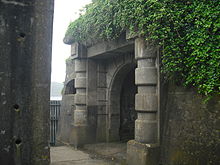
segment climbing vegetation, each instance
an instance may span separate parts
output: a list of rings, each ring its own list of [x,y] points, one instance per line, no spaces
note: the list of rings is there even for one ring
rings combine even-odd
[[[66,33],[66,37],[81,42],[87,40],[95,41],[100,40],[111,40],[116,38],[126,30],[128,30],[133,34],[144,37],[145,39],[153,41],[162,46],[162,71],[167,78],[173,78],[179,82],[181,81],[184,85],[188,85],[197,87],[198,91],[208,96],[220,94],[220,8],[220,0],[95,0],[84,8],[84,13],[75,21],[70,24]]]

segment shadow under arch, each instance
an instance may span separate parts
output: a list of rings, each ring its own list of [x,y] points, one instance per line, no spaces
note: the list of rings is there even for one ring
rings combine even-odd
[[[107,142],[115,141],[119,141],[120,140],[120,136],[119,132],[120,126],[120,103],[122,87],[123,83],[125,79],[132,70],[135,72],[136,64],[137,63],[133,60],[132,60],[119,66],[114,73],[114,74],[110,83],[110,87],[108,91],[108,99],[109,97],[108,106],[108,111],[107,138]]]

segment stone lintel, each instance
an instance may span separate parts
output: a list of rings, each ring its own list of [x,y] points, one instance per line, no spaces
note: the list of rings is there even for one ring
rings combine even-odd
[[[106,54],[106,56],[114,54],[118,54],[126,52],[130,52],[133,51],[134,41],[132,40],[126,40],[126,39],[121,37],[121,38],[111,41],[107,41],[99,43],[96,44],[92,46],[87,48],[87,52],[88,58],[93,57],[98,57],[100,54],[102,57],[103,58]]]

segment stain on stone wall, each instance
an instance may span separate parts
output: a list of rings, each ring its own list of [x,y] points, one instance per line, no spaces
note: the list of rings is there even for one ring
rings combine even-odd
[[[53,0],[43,1],[45,0],[35,0],[31,1],[27,0],[1,0],[0,3],[0,164],[7,165],[24,165],[26,164],[37,165],[41,164],[46,165],[50,162],[48,141],[49,137],[49,100],[51,57],[52,29],[53,7]]]
[[[216,165],[220,163],[220,142],[219,138],[220,122],[219,118],[220,116],[220,97],[215,97],[206,103],[204,101],[205,97],[198,94],[195,90],[182,87],[176,85],[172,83],[168,84],[163,84],[162,89],[163,89],[161,99],[162,99],[161,106],[161,164],[172,165]]]

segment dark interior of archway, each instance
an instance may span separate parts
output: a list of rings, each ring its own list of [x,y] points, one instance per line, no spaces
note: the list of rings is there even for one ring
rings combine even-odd
[[[76,88],[75,90],[74,84],[75,80],[74,79],[72,80],[71,81],[67,83],[66,88],[64,93],[65,95],[70,94],[75,94],[76,92]]]
[[[120,98],[120,132],[119,130],[120,140],[123,141],[127,141],[133,139],[134,139],[134,131],[135,121],[137,117],[137,114],[135,110],[135,95],[137,92],[137,88],[135,85],[135,72],[133,68],[132,72],[131,70],[126,77],[123,82],[122,87]]]

